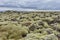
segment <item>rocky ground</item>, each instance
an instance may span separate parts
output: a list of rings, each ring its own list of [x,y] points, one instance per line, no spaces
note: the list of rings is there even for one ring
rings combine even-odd
[[[60,40],[60,12],[23,12],[11,11],[7,11],[5,12],[0,12],[0,40]]]

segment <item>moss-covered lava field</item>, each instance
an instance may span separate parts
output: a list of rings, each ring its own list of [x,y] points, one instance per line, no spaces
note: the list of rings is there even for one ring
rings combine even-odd
[[[0,12],[0,40],[60,40],[60,12],[23,12],[11,11],[7,11],[5,12]]]

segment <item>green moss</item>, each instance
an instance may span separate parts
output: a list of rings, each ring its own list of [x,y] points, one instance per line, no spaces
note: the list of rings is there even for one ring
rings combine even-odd
[[[60,16],[60,12],[23,12],[11,11],[7,11],[5,12],[1,12],[0,15],[0,40],[58,40],[59,39],[60,40],[59,38],[60,38],[59,34],[60,36],[60,20],[59,22]]]

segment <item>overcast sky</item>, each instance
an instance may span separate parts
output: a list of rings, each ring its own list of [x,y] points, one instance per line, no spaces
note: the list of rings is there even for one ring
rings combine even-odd
[[[37,10],[35,9],[46,10],[60,10],[60,0],[0,0],[0,9],[2,10],[6,10],[10,9],[10,10],[14,9],[14,10],[18,8],[19,9],[32,9]]]

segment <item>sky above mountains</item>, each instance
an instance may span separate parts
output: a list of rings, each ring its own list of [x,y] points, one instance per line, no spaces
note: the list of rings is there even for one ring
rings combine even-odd
[[[12,9],[10,10],[15,9],[13,10],[20,9],[32,9],[37,10],[35,9],[40,10],[60,10],[60,0],[0,0],[0,8],[1,10],[5,10]]]

